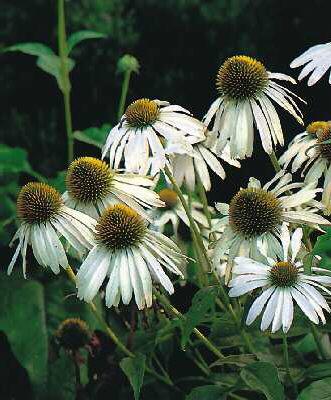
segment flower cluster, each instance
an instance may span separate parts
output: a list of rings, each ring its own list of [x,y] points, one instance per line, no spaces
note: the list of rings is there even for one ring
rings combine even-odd
[[[325,322],[324,312],[331,311],[321,292],[331,294],[326,286],[331,285],[331,278],[326,275],[329,271],[313,266],[310,274],[303,270],[303,259],[309,250],[302,242],[303,230],[320,230],[330,224],[325,215],[331,211],[331,122],[313,122],[290,143],[288,150],[277,160],[274,151],[277,145],[284,146],[284,136],[275,105],[289,113],[298,123],[303,124],[303,116],[297,104],[302,99],[277,81],[296,84],[294,79],[282,73],[269,72],[261,62],[242,54],[226,59],[217,72],[216,87],[219,96],[211,105],[202,121],[194,117],[186,108],[163,101],[141,98],[128,105],[118,124],[111,129],[102,150],[101,159],[81,156],[72,162],[66,173],[66,191],[62,194],[45,183],[30,182],[22,188],[17,199],[17,213],[20,225],[13,239],[18,245],[8,268],[10,274],[21,251],[23,261],[23,273],[26,277],[28,244],[32,247],[34,257],[41,266],[48,267],[56,274],[69,267],[68,248],[81,262],[76,279],[78,297],[89,302],[101,291],[107,307],[129,304],[133,296],[139,310],[151,306],[153,299],[153,283],[159,284],[171,295],[175,289],[168,274],[183,277],[183,267],[189,257],[180,247],[179,228],[181,223],[191,231],[197,264],[207,276],[206,267],[213,267],[218,279],[225,276],[230,298],[250,294],[254,299],[245,321],[250,326],[264,310],[260,328],[288,331],[292,323],[295,303],[313,323]],[[219,202],[213,208],[208,204],[206,194],[212,187],[211,171],[224,181],[226,177],[223,162],[240,169],[240,160],[253,156],[255,125],[264,150],[271,158],[278,171],[264,186],[257,178],[250,177],[247,187],[240,188],[227,204]],[[313,72],[307,84],[313,85],[330,67],[330,43],[313,47],[291,63],[292,68],[308,63],[300,74],[299,80]],[[292,174],[302,168],[303,182],[293,182]],[[323,189],[319,187],[319,180],[324,177]]]

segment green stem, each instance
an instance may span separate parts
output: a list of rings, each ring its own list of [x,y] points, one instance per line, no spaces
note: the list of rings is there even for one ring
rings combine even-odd
[[[276,156],[274,151],[271,151],[273,152],[269,154],[270,159],[272,164],[274,168],[276,173],[278,173],[281,169],[281,167]]]
[[[287,337],[286,333],[283,333],[283,346],[284,360],[285,364],[286,372],[287,377],[291,384],[293,388],[293,391],[295,395],[295,398],[297,398],[298,392],[297,386],[292,377],[290,371],[289,363],[289,359],[288,346]]]
[[[316,327],[313,323],[310,323],[311,331],[315,341],[317,348],[317,350],[321,358],[324,360],[328,359],[328,355],[325,351],[323,346],[321,342],[321,338],[319,333]]]
[[[188,205],[184,197],[171,172],[166,165],[164,171],[168,177],[183,206],[183,207],[188,218],[189,219],[192,236],[193,241],[197,249],[198,256],[201,255],[202,259],[202,266],[205,266],[202,271],[211,271],[212,268],[204,246],[202,240],[201,235],[193,218]]]
[[[121,94],[118,110],[118,115],[117,113],[118,118],[118,122],[120,120],[124,112],[129,85],[132,71],[131,70],[127,70],[124,74],[124,78],[123,78]]]
[[[68,65],[68,60],[67,56],[68,54],[67,47],[66,32],[65,23],[64,0],[58,0],[58,45],[61,68],[60,72],[61,76],[61,86],[60,88],[62,92],[63,96],[65,117],[66,131],[67,135],[67,143],[68,161],[69,165],[72,161],[74,156],[74,140],[72,128],[72,120],[70,102],[70,92],[71,88],[69,76]]]
[[[88,304],[93,313],[96,318],[104,328],[106,332],[111,339],[118,348],[127,356],[133,358],[135,357],[134,353],[127,349],[126,347],[113,331],[100,314],[93,302],[88,303]],[[173,383],[169,377],[160,375],[150,368],[146,366],[145,368],[147,372],[154,376],[156,378],[169,386],[170,386],[177,390]],[[69,265],[66,269],[66,272],[70,280],[76,285],[76,276],[71,267]]]
[[[179,312],[169,301],[166,296],[165,296],[155,289],[153,289],[153,292],[156,297],[159,301],[169,313],[178,318],[183,319],[185,318],[184,315]],[[222,351],[218,350],[216,346],[212,343],[196,328],[194,328],[193,331],[194,335],[216,356],[219,358],[224,358],[224,355],[220,352]]]

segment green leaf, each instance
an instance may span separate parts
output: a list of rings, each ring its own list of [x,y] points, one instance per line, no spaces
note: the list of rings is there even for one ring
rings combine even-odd
[[[92,39],[97,39],[106,37],[106,35],[102,33],[94,31],[87,30],[83,30],[74,33],[70,35],[67,41],[67,49],[68,55],[76,45],[82,41]]]
[[[51,361],[49,365],[49,372],[48,387],[46,395],[45,400],[76,400],[76,393],[75,370],[74,365],[72,359],[66,354],[62,351],[60,351],[60,356],[55,361]]]
[[[303,389],[299,395],[298,400],[310,400],[314,399],[319,400],[330,400],[331,398],[331,378],[327,378],[325,379],[319,380],[314,382],[304,389]]]
[[[324,228],[326,232],[325,234],[318,237],[315,245],[311,254],[320,255],[324,253],[330,253],[331,251],[331,228]]]
[[[301,339],[295,343],[293,345],[296,351],[303,353],[307,353],[311,352],[316,351],[317,348],[316,343],[312,334],[310,333],[309,333],[306,335]]]
[[[0,174],[15,173],[28,172],[32,169],[28,162],[27,157],[27,153],[24,149],[16,147],[10,147],[0,143]]]
[[[76,139],[82,142],[92,145],[101,149],[103,146],[106,140],[106,138],[108,134],[111,129],[111,125],[107,124],[104,124],[100,127],[91,127],[86,129],[82,131],[75,131],[74,134],[75,139]]]
[[[252,354],[242,354],[238,355],[230,355],[218,360],[210,365],[211,368],[216,366],[227,365],[236,365],[240,367],[244,367],[245,365],[250,364],[255,361],[256,361],[256,356]]]
[[[59,325],[64,319],[71,318],[80,318],[86,322],[91,330],[102,328],[100,324],[95,317],[87,303],[79,300],[76,295],[76,290],[73,284],[63,276],[57,276],[55,279],[45,284],[45,290],[46,310],[47,326],[48,330],[51,335],[55,332]],[[94,303],[100,311],[102,309],[100,297],[95,297]]]
[[[41,43],[35,42],[28,42],[26,43],[19,43],[6,48],[1,51],[4,52],[12,52],[17,51],[21,52],[25,54],[36,56],[45,56],[54,55],[54,53],[52,49],[45,45]]]
[[[281,400],[285,399],[283,386],[280,383],[277,370],[275,366],[269,363],[265,362],[255,362],[243,368],[240,375],[244,382],[251,388],[256,391],[261,391],[265,395],[268,400]]]
[[[28,281],[10,278],[0,273],[0,290],[1,294],[0,311],[0,326],[7,336],[14,354],[19,362],[27,371],[35,392],[36,396],[45,390],[47,374],[48,344],[45,317],[43,288],[41,284],[35,281]]]
[[[122,359],[120,363],[121,368],[129,380],[134,392],[134,396],[135,400],[139,400],[140,390],[142,386],[144,378],[145,367],[146,357],[145,355],[137,354],[134,358],[129,357]]]
[[[316,365],[313,365],[306,370],[305,375],[309,378],[314,380],[323,378],[327,377],[331,377],[331,363],[330,361],[328,362],[320,363]]]
[[[186,396],[185,400],[219,400],[223,399],[223,395],[225,395],[225,392],[222,388],[215,385],[207,385],[203,386],[197,387],[192,390],[189,395]]]
[[[59,87],[61,91],[65,91],[65,86],[63,82],[61,71],[61,59],[56,55],[43,55],[37,58],[37,66],[43,70],[45,72],[55,77],[57,81]],[[67,66],[68,72],[69,72],[73,69],[75,64],[74,60],[71,59],[67,57],[65,61]]]
[[[48,183],[60,192],[63,193],[66,189],[65,179],[66,177],[66,171],[59,171],[55,177],[53,178],[48,179]]]
[[[194,296],[192,300],[192,304],[190,308],[181,321],[182,334],[181,341],[181,345],[184,349],[194,328],[204,321],[206,317],[206,313],[212,309],[214,305],[215,298],[217,294],[217,288],[213,287],[200,289]]]

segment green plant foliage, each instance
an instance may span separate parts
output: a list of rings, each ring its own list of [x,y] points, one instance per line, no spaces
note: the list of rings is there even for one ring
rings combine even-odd
[[[284,390],[282,385],[279,380],[277,370],[275,366],[269,363],[265,362],[256,362],[248,365],[242,369],[240,375],[243,380],[249,387],[255,391],[261,391],[265,395],[268,400],[285,400]]]
[[[146,357],[140,354],[136,354],[134,358],[128,357],[121,360],[120,365],[121,368],[129,380],[134,392],[134,396],[135,400],[139,400],[140,392],[144,379],[145,367]]]
[[[49,363],[49,375],[47,388],[47,392],[43,399],[48,400],[75,400],[76,396],[76,391],[75,372],[74,365],[72,361],[68,355],[61,351],[59,357]]]
[[[189,310],[181,321],[181,328],[182,332],[181,343],[182,348],[184,349],[194,328],[204,321],[206,317],[207,312],[213,309],[215,304],[214,302],[218,291],[214,286],[213,288],[204,288],[199,290],[194,296],[192,300],[192,304]]]
[[[193,389],[188,396],[186,396],[185,400],[221,400],[226,398],[225,395],[226,391],[220,387],[219,387],[215,385],[204,385],[206,386],[201,386]]]
[[[104,124],[100,127],[91,127],[86,129],[82,131],[75,131],[74,134],[75,139],[82,142],[89,144],[101,149],[103,146],[105,142],[107,136],[112,126],[108,124]]]
[[[93,31],[86,30],[82,30],[74,33],[69,36],[67,42],[67,53],[69,54],[73,49],[76,45],[83,41],[93,39],[98,39],[106,37],[107,36],[102,33]]]
[[[39,282],[33,281],[25,281],[7,277],[2,273],[0,276],[0,289],[1,293],[0,314],[0,329],[5,332],[16,357],[21,364],[27,371],[37,397],[46,390],[48,365],[47,367],[48,353],[48,345],[44,301],[44,288]]]
[[[329,400],[331,397],[331,378],[327,378],[325,379],[319,380],[310,384],[309,386],[302,390],[300,394],[299,395],[298,400],[310,400],[314,399],[323,400]]]

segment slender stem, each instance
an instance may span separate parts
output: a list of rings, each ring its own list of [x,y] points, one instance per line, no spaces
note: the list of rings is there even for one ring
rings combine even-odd
[[[132,71],[130,70],[126,70],[128,71],[125,71],[123,80],[122,85],[121,95],[118,109],[118,113],[117,115],[118,117],[118,121],[119,121],[124,112],[129,85],[131,75]]]
[[[60,88],[62,92],[63,96],[65,117],[66,131],[67,135],[67,141],[68,163],[70,164],[73,159],[74,155],[74,140],[72,128],[72,120],[70,102],[70,92],[71,88],[69,76],[68,64],[68,60],[67,56],[68,54],[67,47],[66,32],[65,23],[64,0],[58,0],[58,45],[60,61],[61,68],[60,72],[61,76],[60,83]]]
[[[76,383],[76,387],[77,393],[80,390],[81,386],[81,379],[79,363],[77,359],[77,352],[75,352],[72,357],[72,358],[74,365],[75,371]]]
[[[322,359],[325,360],[328,358],[328,354],[326,353],[324,348],[321,342],[321,338],[319,333],[316,327],[313,323],[310,323],[311,331],[315,341],[317,348],[317,350]]]
[[[287,337],[286,333],[283,333],[283,346],[284,360],[285,364],[286,372],[287,377],[291,384],[293,388],[293,391],[295,395],[295,398],[297,398],[298,392],[297,386],[292,377],[290,371],[289,363],[289,359],[288,346]]]
[[[274,168],[276,173],[278,173],[281,169],[281,167],[276,156],[274,151],[271,151],[273,152],[269,154],[270,159],[272,164]]]
[[[88,304],[96,318],[104,328],[106,332],[111,339],[114,343],[123,353],[129,357],[133,358],[136,356],[129,350],[128,350],[122,342],[116,335],[100,314],[93,302],[88,303]],[[170,386],[177,390],[170,378],[165,376],[160,375],[150,368],[146,366],[145,370],[156,378],[169,386]],[[68,265],[66,272],[70,280],[76,285],[76,276],[71,267]]]
[[[185,318],[184,315],[179,312],[169,301],[166,296],[165,296],[155,289],[153,289],[153,292],[156,297],[169,313],[176,317],[180,318],[181,319]],[[223,358],[224,356],[221,352],[221,351],[217,349],[215,345],[211,342],[196,328],[194,328],[193,332],[196,337],[216,356],[219,358]]]
[[[196,246],[198,255],[199,255],[199,251],[203,258],[202,262],[205,267],[206,272],[212,270],[210,263],[208,256],[207,256],[205,248],[202,241],[201,235],[199,231],[193,218],[188,205],[184,197],[171,172],[166,165],[164,171],[168,177],[183,206],[184,210],[189,220],[193,240]]]

